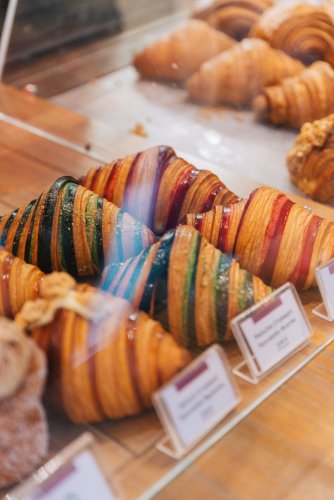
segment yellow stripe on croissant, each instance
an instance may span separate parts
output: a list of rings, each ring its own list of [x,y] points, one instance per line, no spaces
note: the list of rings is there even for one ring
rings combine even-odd
[[[61,289],[54,295],[52,291],[52,280],[58,281],[58,272],[45,277],[41,289],[41,296],[48,296],[33,302],[27,302],[22,310],[16,317],[16,322],[30,331],[32,336],[48,355],[51,375],[58,388],[63,408],[71,420],[78,423],[86,423],[134,415],[152,407],[151,397],[154,391],[172,377],[190,361],[190,356],[187,351],[179,346],[170,334],[163,330],[160,324],[150,318],[144,312],[136,312],[128,302],[120,298],[111,297],[87,285],[75,286],[75,282],[64,283]]]

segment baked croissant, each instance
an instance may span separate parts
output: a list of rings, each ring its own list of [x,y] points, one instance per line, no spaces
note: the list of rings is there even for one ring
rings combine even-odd
[[[240,40],[246,37],[254,23],[258,20],[262,13],[273,5],[272,0],[214,0],[202,6],[203,2],[199,2],[198,8],[195,7],[193,17],[204,20],[215,29],[220,30],[224,32],[233,38]]]
[[[197,213],[209,210],[216,204],[226,205],[237,201],[238,197],[233,193],[220,181],[218,177],[209,171],[198,169],[181,158],[177,157],[173,149],[166,146],[158,146],[113,162],[109,165],[103,167],[90,169],[86,176],[78,181],[83,185],[115,204],[149,227],[157,234],[163,234],[167,229],[175,227],[180,220],[188,213]]]
[[[38,297],[40,282],[44,275],[44,273],[36,267],[26,263],[22,260],[14,256],[1,247],[0,249],[0,316],[4,316],[8,318],[13,318],[27,300],[32,300]]]
[[[297,205],[288,199],[283,193],[271,188],[263,187],[254,191],[249,198],[229,207],[215,207],[212,211],[198,215],[187,215],[185,222],[199,230],[210,242],[222,251],[235,256],[242,267],[260,277],[267,283],[274,287],[278,287],[289,281],[302,290],[316,285],[315,272],[316,267],[334,257],[334,222],[320,217]]]
[[[317,60],[324,60],[333,65],[334,63],[334,27],[333,18],[330,13],[326,8],[313,6],[306,3],[295,4],[293,5],[285,3],[284,5],[278,5],[267,10],[259,19],[252,29],[250,35],[256,37],[264,39],[273,47],[282,50],[287,53],[292,57],[298,58],[306,64],[310,64]]]
[[[243,270],[235,260],[216,249],[202,237],[198,231],[186,226],[178,226],[176,230],[166,233],[158,243],[143,251],[137,256],[127,261],[120,267],[114,266],[107,267],[104,272],[101,285],[102,289],[129,301],[136,307],[148,312],[164,326],[181,343],[186,346],[203,346],[233,338],[229,326],[230,320],[273,291],[258,278]]]
[[[212,28],[205,22],[198,20],[191,20],[179,27],[163,38],[146,47],[134,57],[133,64],[142,77],[152,79],[159,79],[175,81],[184,81],[199,68],[202,63],[219,53],[230,48],[235,44],[234,40],[222,33]]]
[[[292,182],[296,185],[306,194],[319,201],[324,202],[334,201],[334,113],[322,119],[311,123],[305,123],[295,141],[293,148],[287,156],[287,164]]]
[[[122,261],[130,256],[135,255],[144,247],[153,243],[156,239],[150,230],[112,204],[74,182],[71,177],[62,177],[55,182],[49,190],[42,193],[38,200],[34,200],[26,206],[0,218],[0,245],[4,246],[8,251],[30,263],[39,266],[45,273],[54,270],[64,270],[75,276],[83,276],[99,274],[107,263],[114,261]]]
[[[334,85],[334,70],[329,64],[322,61],[318,61],[298,75],[292,78],[285,79],[278,85],[266,87],[253,101],[253,111],[258,119],[280,125],[284,125],[295,128],[299,128],[303,123],[323,117],[334,111],[334,94],[332,90]]]
[[[57,272],[45,277],[41,289],[41,299],[27,303],[16,317],[16,323],[29,330],[36,341],[48,354],[51,379],[55,381],[60,397],[61,403],[69,418],[75,423],[88,423],[134,415],[152,407],[151,398],[154,391],[169,380],[191,360],[189,353],[178,345],[171,335],[164,331],[160,324],[150,318],[143,312],[136,312],[127,301],[107,295],[88,285],[75,286],[70,280],[68,285],[64,284],[62,275],[62,288],[53,285],[58,279]],[[57,293],[50,294],[50,289],[57,289]]]
[[[200,69],[187,80],[186,87],[190,96],[194,100],[212,103],[222,102],[234,105],[245,105],[267,85],[278,83],[285,77],[296,75],[305,69],[301,62],[291,58],[282,52],[271,48],[264,40],[245,39],[239,44],[201,65]]]

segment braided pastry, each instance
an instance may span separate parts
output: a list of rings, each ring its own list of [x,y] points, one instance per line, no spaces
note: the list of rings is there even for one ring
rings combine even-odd
[[[164,146],[158,146],[113,162],[109,165],[103,167],[90,169],[86,176],[78,181],[83,185],[115,204],[149,227],[157,234],[163,234],[167,229],[175,227],[180,220],[188,213],[197,213],[209,210],[216,204],[226,205],[238,201],[237,196],[226,188],[217,176],[206,170],[199,170],[176,155],[172,148]]]
[[[300,61],[295,60],[282,52],[271,48],[264,40],[251,39],[244,39],[241,43],[211,59],[202,65],[199,70],[188,79],[186,87],[192,99],[211,103],[222,102],[234,105],[247,105],[253,97],[261,92],[265,86],[280,82],[283,78],[300,73],[305,68]]]
[[[285,125],[295,128],[299,128],[303,123],[323,117],[334,111],[334,94],[332,90],[334,85],[334,70],[329,64],[322,61],[318,61],[298,75],[292,78],[285,78],[279,85],[266,87],[253,101],[253,111],[258,119],[276,124]]]
[[[200,7],[203,2],[199,2],[199,6],[194,12],[193,17],[204,20],[215,29],[220,30],[224,32],[233,38],[240,40],[246,37],[254,23],[258,20],[264,11],[273,5],[273,0],[213,0],[207,5]]]
[[[293,148],[287,156],[287,164],[292,182],[296,185],[306,194],[319,201],[324,202],[334,201],[334,113],[322,119],[311,123],[305,123],[295,141]]]
[[[291,56],[299,59],[306,64],[310,64],[317,60],[324,60],[333,65],[334,63],[334,26],[333,19],[329,11],[325,8],[309,5],[304,3],[289,5],[286,2],[285,5],[278,5],[267,10],[254,26],[251,31],[250,36],[261,38],[265,40],[273,47],[282,50]]]
[[[9,318],[13,318],[27,300],[32,300],[38,297],[40,284],[43,277],[44,273],[34,266],[27,264],[20,259],[15,257],[4,249],[0,247],[0,315]]]
[[[228,325],[231,319],[272,292],[260,279],[241,269],[235,260],[216,249],[191,227],[179,226],[176,230],[166,233],[158,243],[143,251],[136,257],[128,260],[121,267],[111,266],[105,269],[101,286],[104,290],[128,300],[136,307],[148,312],[173,334],[180,343],[187,346],[205,346],[217,341],[229,340],[233,337]]]
[[[242,267],[260,277],[267,283],[275,288],[289,281],[302,290],[316,285],[315,274],[316,267],[334,257],[334,222],[325,219],[313,214],[289,200],[284,194],[271,188],[263,187],[254,191],[249,198],[229,207],[216,207],[211,211],[203,214],[187,216],[185,222],[193,226],[200,231],[202,235],[222,251],[234,255]]]
[[[176,81],[184,81],[194,72],[198,69],[203,62],[231,47],[235,44],[234,40],[222,33],[212,28],[204,22],[199,20],[191,20],[179,27],[163,38],[146,47],[134,57],[133,64],[142,77],[152,79],[160,79]]]
[[[16,322],[26,328],[41,347],[48,353],[51,376],[59,392],[61,404],[70,419],[77,423],[88,423],[134,415],[152,407],[151,398],[154,391],[169,380],[191,360],[188,352],[177,345],[176,341],[155,321],[150,318],[143,312],[136,312],[129,303],[122,299],[109,296],[87,285],[80,285],[73,289],[67,290],[66,294],[45,298],[41,289],[42,298],[34,302],[27,302],[22,310],[16,318]],[[45,277],[45,291],[52,280],[58,280],[57,275]]]
[[[39,266],[45,273],[54,270],[64,270],[75,276],[84,276],[97,274],[101,272],[105,264],[115,261],[120,261],[138,253],[141,249],[153,243],[156,239],[150,230],[112,204],[80,186],[70,177],[62,177],[55,182],[49,190],[44,192],[38,199],[31,202],[26,206],[0,218],[0,242],[8,251],[30,263]]]

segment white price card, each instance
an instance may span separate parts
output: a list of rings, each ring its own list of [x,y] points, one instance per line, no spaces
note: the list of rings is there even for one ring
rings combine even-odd
[[[324,264],[320,266],[316,269],[316,275],[317,281],[321,295],[323,300],[323,304],[321,304],[313,310],[313,313],[328,321],[334,321],[334,259],[332,259]],[[325,305],[326,311],[323,311]]]
[[[233,372],[247,380],[255,383],[279,364],[308,343],[312,334],[312,330],[294,286],[290,283],[287,283],[260,302],[235,318],[231,323],[232,328],[236,339],[245,359]],[[240,366],[247,364],[252,376],[251,380],[239,371]]]
[[[52,476],[36,490],[33,494],[28,497],[29,500],[91,500],[94,498],[101,500],[113,500],[114,498],[109,487],[92,454],[87,450],[85,450],[67,464],[59,471]]]
[[[83,434],[65,448],[37,471],[29,478],[5,496],[5,500],[89,500],[97,498],[100,500],[112,500],[116,498],[106,480],[104,475],[94,457],[93,449],[96,443],[92,434],[87,432]]]
[[[153,397],[153,402],[170,441],[174,448],[174,452],[168,452],[163,446],[157,447],[177,459],[183,455],[191,448],[221,420],[235,408],[239,401],[239,395],[232,377],[223,349],[217,345],[213,345],[197,358],[177,376],[165,386],[155,393]]]

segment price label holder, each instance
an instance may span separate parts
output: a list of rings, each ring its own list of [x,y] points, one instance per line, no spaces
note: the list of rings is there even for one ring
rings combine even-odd
[[[158,450],[175,459],[181,458],[192,448],[211,430],[238,405],[240,398],[231,370],[224,352],[221,346],[215,345],[209,348],[180,373],[153,395],[153,403],[166,433],[164,438],[156,445]]]
[[[235,375],[255,385],[269,373],[309,343],[312,335],[312,329],[295,288],[291,283],[287,283],[258,303],[232,320],[231,325],[235,337],[245,360],[232,370]]]
[[[312,310],[313,314],[329,322],[334,321],[334,259],[332,259],[321,266],[317,267],[316,272],[316,277],[319,288],[323,301],[323,302]]]
[[[101,500],[112,500],[116,498],[98,464],[94,456],[93,449],[95,442],[94,436],[90,433],[86,432],[79,437],[38,470],[28,479],[5,496],[5,500],[90,500],[94,498]]]

